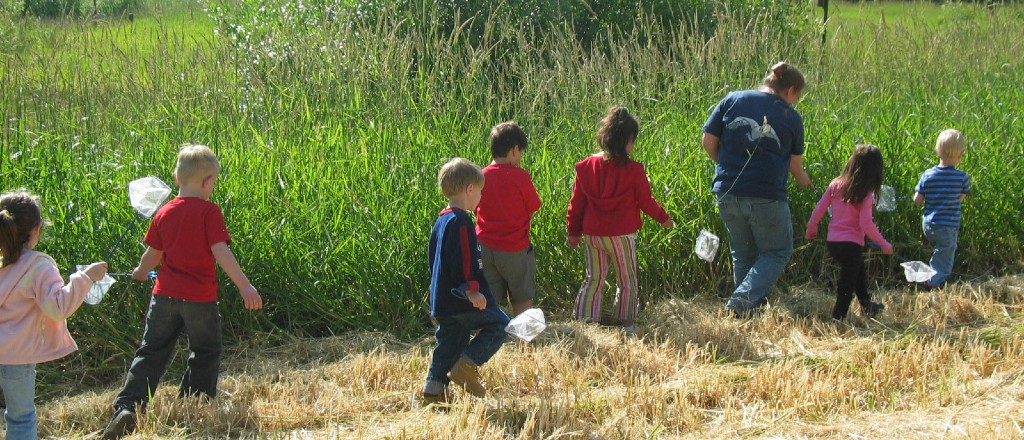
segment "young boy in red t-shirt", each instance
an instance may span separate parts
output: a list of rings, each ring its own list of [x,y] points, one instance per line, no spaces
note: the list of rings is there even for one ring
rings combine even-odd
[[[246,309],[253,310],[262,308],[262,298],[243,272],[228,246],[231,241],[220,208],[209,200],[220,168],[218,159],[208,147],[201,145],[184,145],[178,155],[174,178],[179,187],[179,195],[158,210],[144,239],[148,247],[131,276],[138,281],[146,280],[150,271],[160,265],[160,272],[154,287],[141,344],[128,371],[125,384],[113,403],[115,411],[103,432],[103,438],[118,438],[134,431],[137,424],[136,411],[143,411],[156,390],[181,333],[188,336],[190,352],[178,396],[206,395],[209,399],[215,397],[222,349],[221,324],[217,296],[216,265],[220,266],[239,289]]]
[[[490,133],[490,145],[493,162],[482,170],[487,183],[482,192],[481,200],[476,210],[477,220],[476,232],[480,243],[484,274],[495,298],[508,298],[511,304],[513,317],[530,308],[536,293],[536,258],[529,234],[531,218],[542,204],[529,174],[521,166],[522,157],[527,148],[526,134],[515,122],[509,121],[494,126]]]

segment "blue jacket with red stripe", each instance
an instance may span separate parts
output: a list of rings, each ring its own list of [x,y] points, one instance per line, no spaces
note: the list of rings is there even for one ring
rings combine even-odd
[[[495,301],[484,278],[479,248],[473,221],[463,209],[449,207],[441,211],[432,229],[428,249],[428,257],[431,273],[430,296],[431,316],[440,317],[456,315],[477,310],[466,297],[467,292],[478,291],[484,295],[489,306],[495,305]]]

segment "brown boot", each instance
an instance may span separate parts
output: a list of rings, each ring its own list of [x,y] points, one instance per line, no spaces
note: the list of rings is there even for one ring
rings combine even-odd
[[[486,392],[484,387],[479,380],[479,367],[472,362],[461,356],[452,369],[448,374],[449,379],[453,382],[463,387],[466,392],[476,397],[484,397]]]
[[[449,392],[446,390],[438,394],[421,393],[421,401],[425,406],[435,404],[441,404],[441,405],[450,403],[451,397]]]

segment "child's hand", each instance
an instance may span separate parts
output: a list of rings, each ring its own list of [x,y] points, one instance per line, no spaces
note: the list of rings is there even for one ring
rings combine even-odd
[[[808,229],[805,232],[805,238],[808,240],[813,240],[816,238],[817,232],[816,230]]]
[[[475,291],[467,294],[467,298],[472,304],[476,308],[480,310],[485,309],[487,304],[486,299],[479,291]]]
[[[131,276],[132,279],[138,281],[145,281],[149,279],[149,275],[148,271],[142,271],[138,266],[133,269]]]
[[[240,288],[240,294],[243,299],[245,308],[249,310],[257,310],[262,308],[263,304],[262,299],[257,290],[253,285],[250,284]]]
[[[569,236],[567,239],[567,244],[570,249],[575,250],[577,249],[579,245],[582,241],[582,236]]]
[[[82,271],[94,282],[102,280],[105,276],[108,270],[108,264],[105,262],[97,262],[91,264]]]
[[[881,250],[883,254],[889,255],[893,255],[894,251],[894,248],[891,244],[890,246],[884,247]]]
[[[672,219],[670,218],[664,222],[660,223],[661,226],[666,229],[672,229],[674,225]]]

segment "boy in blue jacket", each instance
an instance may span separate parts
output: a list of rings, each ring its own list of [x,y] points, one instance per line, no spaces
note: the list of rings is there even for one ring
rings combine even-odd
[[[449,396],[448,383],[453,382],[475,397],[482,397],[487,393],[479,378],[479,367],[488,361],[500,348],[506,337],[504,330],[510,319],[498,306],[490,291],[483,275],[480,253],[473,221],[469,216],[479,204],[481,191],[484,185],[484,176],[480,168],[466,159],[455,158],[441,167],[438,177],[438,183],[449,204],[439,215],[432,229],[428,249],[428,257],[431,273],[430,296],[431,315],[437,323],[436,343],[422,396],[426,403],[446,402]]]

